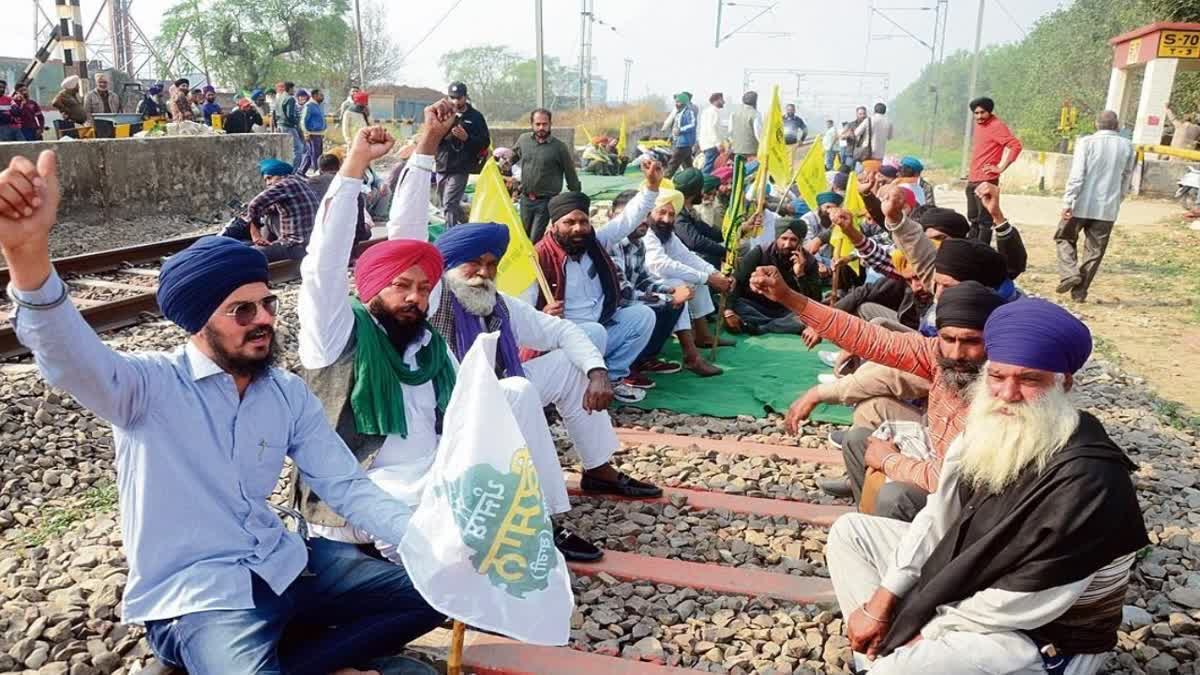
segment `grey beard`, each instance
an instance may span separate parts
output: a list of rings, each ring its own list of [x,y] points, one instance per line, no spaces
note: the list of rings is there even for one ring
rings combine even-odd
[[[458,270],[451,270],[444,275],[444,280],[453,295],[458,301],[466,312],[475,316],[486,317],[493,313],[497,299],[497,293],[494,282],[487,280],[481,285],[472,285],[458,273]]]
[[[956,393],[961,394],[977,381],[979,376],[979,371],[967,372],[944,367],[939,372],[939,379],[942,384]]]

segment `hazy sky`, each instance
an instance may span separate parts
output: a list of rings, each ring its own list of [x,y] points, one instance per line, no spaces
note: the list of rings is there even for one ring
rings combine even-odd
[[[594,26],[595,74],[608,79],[608,100],[621,99],[625,58],[632,58],[630,98],[688,90],[703,101],[711,91],[722,90],[728,99],[738,100],[742,91],[744,70],[773,68],[886,72],[890,77],[889,97],[898,93],[929,60],[929,51],[908,37],[871,41],[868,62],[864,62],[869,0],[841,0],[835,3],[812,0],[780,0],[777,7],[744,30],[790,32],[782,37],[741,33],[714,47],[717,0],[594,0],[596,17],[606,24]],[[436,61],[444,52],[464,46],[504,44],[531,55],[534,51],[533,0],[382,0],[390,10],[390,24],[403,51],[412,50],[398,79],[403,83],[443,88],[445,78]],[[1039,16],[1070,0],[987,0],[983,32],[985,45],[1019,40]],[[575,64],[579,59],[580,0],[544,0],[545,53]],[[31,56],[34,0],[1,0],[6,10],[0,26],[0,56]],[[803,107],[824,114],[880,93],[877,85],[860,91],[858,78],[813,79],[807,88],[825,91],[825,101],[805,100]],[[945,52],[973,46],[978,0],[950,0]],[[722,23],[723,35],[737,27],[775,0],[726,1]],[[156,33],[162,11],[179,0],[133,0],[133,18],[150,34]],[[933,11],[892,11],[887,14],[921,38],[931,41]],[[795,76],[759,74],[750,83],[762,94],[778,83],[785,101],[795,96]],[[879,8],[934,6],[937,0],[874,0]],[[90,23],[102,0],[82,0],[85,25]],[[901,33],[877,15],[872,24],[877,35]],[[40,0],[47,12],[52,12],[53,0]],[[428,39],[416,45],[432,29]]]

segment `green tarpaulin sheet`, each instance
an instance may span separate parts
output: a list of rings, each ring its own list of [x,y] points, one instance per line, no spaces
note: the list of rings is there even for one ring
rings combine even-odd
[[[652,376],[657,386],[647,392],[646,398],[633,406],[645,409],[663,409],[687,414],[731,418],[740,415],[763,417],[768,410],[783,413],[798,396],[817,383],[818,374],[831,373],[832,369],[820,361],[817,351],[808,351],[798,335],[765,335],[761,336],[732,336],[738,340],[736,346],[720,348],[717,364],[725,371],[722,375],[709,378],[700,378],[686,370],[676,374]],[[849,425],[851,421],[851,408],[820,404],[810,417],[815,421]],[[679,362],[682,357],[678,343],[673,340],[664,348],[661,358]],[[702,351],[707,359],[710,351],[706,349]]]

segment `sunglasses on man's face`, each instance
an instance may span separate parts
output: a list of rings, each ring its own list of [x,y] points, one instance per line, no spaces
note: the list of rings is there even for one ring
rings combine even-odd
[[[279,299],[274,295],[269,295],[257,301],[247,301],[235,303],[223,314],[233,317],[239,326],[251,326],[258,314],[259,305],[268,314],[273,317],[277,314]]]

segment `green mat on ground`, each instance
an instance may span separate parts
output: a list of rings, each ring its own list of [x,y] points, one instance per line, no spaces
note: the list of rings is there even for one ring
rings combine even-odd
[[[630,405],[644,409],[663,409],[686,414],[731,418],[740,415],[763,417],[768,410],[783,413],[798,396],[817,383],[817,376],[822,373],[832,373],[832,369],[819,360],[817,351],[808,351],[798,335],[765,335],[761,336],[733,336],[737,341],[736,346],[720,348],[717,364],[725,371],[722,375],[703,379],[685,370],[676,374],[652,376],[656,383],[643,401]],[[815,421],[847,425],[851,424],[851,408],[820,404],[810,417]],[[661,358],[680,362],[682,357],[678,343],[672,339],[663,350]],[[704,349],[703,354],[707,358],[710,350]]]

